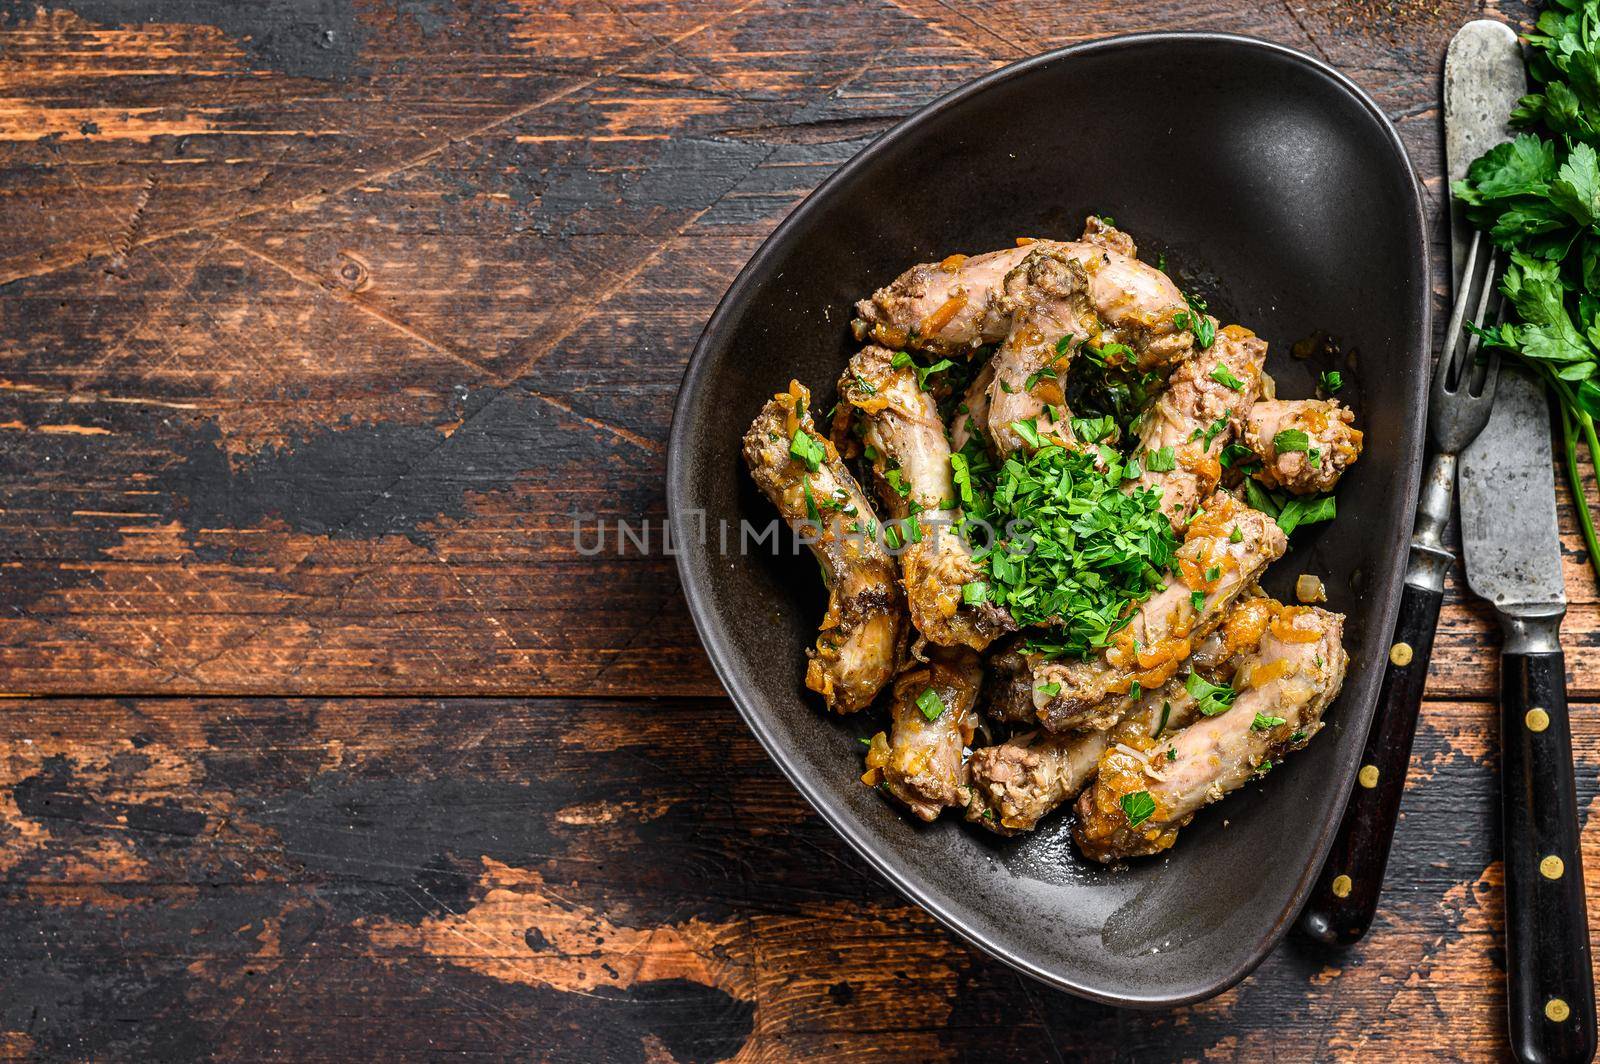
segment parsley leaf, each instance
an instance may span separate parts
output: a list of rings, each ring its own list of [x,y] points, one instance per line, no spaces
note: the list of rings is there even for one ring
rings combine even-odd
[[[1041,446],[1041,439],[1038,433],[1034,419],[1012,421],[1010,428],[1032,448],[1037,449]]]
[[[936,691],[930,687],[917,696],[914,703],[928,721],[935,721],[941,716],[946,707]]]
[[[1263,714],[1257,711],[1251,724],[1252,730],[1267,730],[1286,723],[1286,719],[1282,717]]]
[[[1235,391],[1241,390],[1244,386],[1244,382],[1235,376],[1225,365],[1219,364],[1208,374],[1211,379]]]
[[[826,450],[820,441],[806,432],[804,428],[796,428],[790,444],[789,454],[792,459],[802,462],[812,472],[817,472],[826,456]]]
[[[1273,438],[1272,443],[1275,450],[1281,454],[1307,451],[1309,446],[1309,437],[1303,430],[1290,428],[1280,431]]]
[[[1176,459],[1174,449],[1168,446],[1144,453],[1144,467],[1151,472],[1162,472],[1174,470],[1176,466]]]
[[[1321,387],[1330,395],[1338,392],[1343,386],[1342,374],[1336,370],[1323,372],[1320,377]]]
[[[1155,814],[1156,803],[1148,791],[1140,791],[1121,796],[1119,804],[1127,818],[1130,827],[1137,827]]]
[[[1186,691],[1196,699],[1198,712],[1206,716],[1214,716],[1219,715],[1231,707],[1236,697],[1236,691],[1230,687],[1211,684],[1197,673],[1191,671],[1185,682]]]

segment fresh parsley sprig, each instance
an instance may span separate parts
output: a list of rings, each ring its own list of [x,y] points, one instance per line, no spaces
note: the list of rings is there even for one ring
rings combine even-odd
[[[1473,224],[1486,231],[1511,258],[1500,286],[1514,311],[1514,319],[1480,332],[1486,342],[1515,353],[1542,376],[1557,396],[1561,411],[1564,464],[1592,565],[1600,578],[1600,541],[1579,474],[1578,445],[1582,439],[1593,463],[1600,454],[1594,419],[1600,416],[1600,150],[1600,0],[1552,0],[1538,20],[1536,31],[1526,35],[1529,74],[1535,90],[1521,99],[1510,118],[1523,132],[1474,161],[1453,190]]]

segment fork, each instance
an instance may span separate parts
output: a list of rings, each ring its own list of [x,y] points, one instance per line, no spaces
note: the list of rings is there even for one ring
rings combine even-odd
[[[1351,945],[1366,933],[1375,915],[1402,793],[1443,594],[1445,575],[1455,556],[1442,544],[1455,489],[1458,456],[1479,434],[1490,417],[1501,357],[1493,347],[1480,359],[1481,331],[1491,314],[1497,322],[1505,307],[1496,286],[1502,258],[1481,233],[1474,232],[1430,391],[1428,424],[1431,457],[1419,502],[1397,622],[1375,714],[1362,757],[1355,787],[1328,857],[1300,919],[1300,928],[1314,939],[1332,945]],[[1468,307],[1475,308],[1468,328]]]

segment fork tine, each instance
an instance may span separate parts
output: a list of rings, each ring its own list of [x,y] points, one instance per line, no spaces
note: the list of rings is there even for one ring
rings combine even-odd
[[[1499,348],[1489,348],[1488,362],[1480,392],[1474,397],[1481,401],[1493,405],[1501,362],[1501,354]]]
[[[1481,337],[1478,331],[1487,325],[1490,303],[1496,304],[1496,314],[1499,314],[1498,293],[1494,284],[1499,254],[1491,247],[1486,260],[1486,267],[1483,271],[1476,310],[1472,319],[1473,329],[1465,330],[1463,357],[1455,372],[1457,388],[1469,383],[1473,375],[1474,363],[1481,344]]]
[[[1450,380],[1463,328],[1463,324],[1474,283],[1478,256],[1482,242],[1482,232],[1474,231],[1465,259],[1460,290],[1455,299],[1435,375],[1434,387],[1441,391],[1450,391]]]
[[[1481,359],[1476,356],[1482,347],[1481,338],[1474,334],[1468,353],[1469,362],[1463,366],[1462,373],[1470,395],[1477,397],[1492,393],[1491,377],[1498,369],[1499,352],[1497,348],[1489,347],[1487,357]],[[1506,315],[1507,301],[1496,291],[1494,321],[1497,326],[1503,322]],[[1496,272],[1492,267],[1485,280],[1485,285],[1494,285]],[[1469,365],[1473,371],[1470,379],[1465,378]]]

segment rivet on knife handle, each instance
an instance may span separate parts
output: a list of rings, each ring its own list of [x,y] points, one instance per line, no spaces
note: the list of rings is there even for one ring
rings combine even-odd
[[[1595,1008],[1562,652],[1505,653],[1502,666],[1502,803],[1506,892],[1508,1013],[1511,1045],[1520,1062],[1579,1064],[1592,1060],[1596,1050]]]
[[[1355,788],[1326,863],[1301,918],[1300,927],[1313,938],[1329,944],[1348,945],[1360,939],[1368,929],[1376,911],[1399,805],[1402,797],[1416,721],[1426,677],[1443,592],[1409,583],[1404,586],[1398,619],[1373,724],[1362,755]]]

